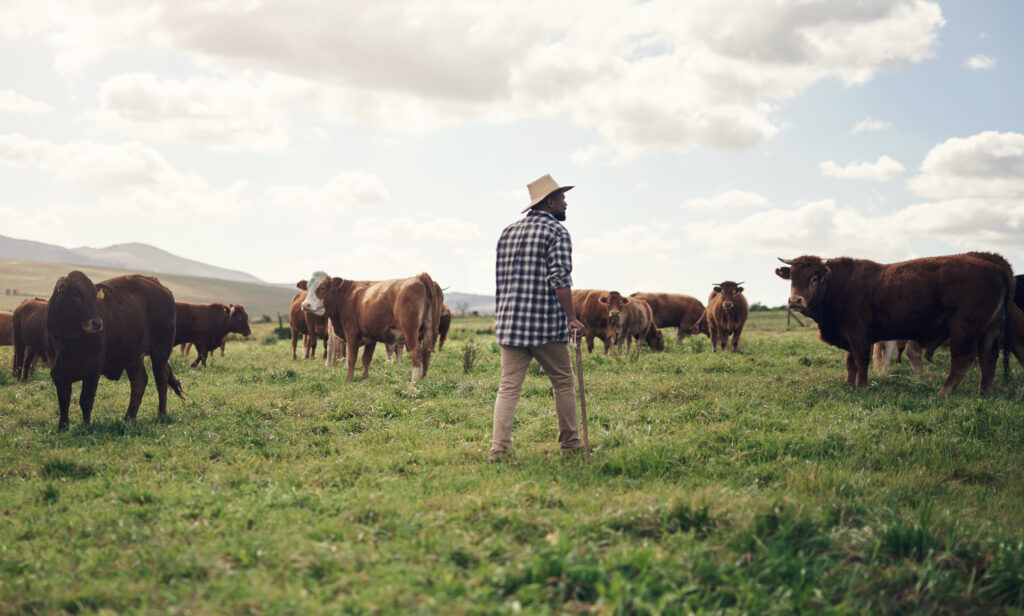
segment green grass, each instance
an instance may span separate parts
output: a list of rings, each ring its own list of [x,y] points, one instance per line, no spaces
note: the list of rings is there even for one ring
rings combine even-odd
[[[169,419],[157,422],[152,384],[135,423],[120,422],[128,400],[128,383],[102,380],[90,427],[73,412],[70,432],[57,433],[55,392],[44,369],[23,385],[0,375],[0,613],[174,613],[335,614],[339,613],[866,614],[1024,614],[1024,381],[1020,369],[988,399],[976,398],[977,371],[948,399],[935,396],[949,363],[943,353],[916,378],[904,364],[863,391],[847,388],[841,352],[821,344],[813,327],[785,330],[785,312],[752,314],[739,354],[711,352],[707,338],[670,339],[665,354],[583,356],[593,461],[559,458],[549,385],[532,365],[515,420],[513,456],[506,464],[485,463],[500,362],[491,319],[455,318],[446,348],[436,355],[427,380],[410,384],[410,364],[385,364],[380,351],[367,379],[344,383],[342,369],[290,358],[290,345],[272,335],[276,323],[257,325],[249,341],[234,341],[205,368],[189,369],[180,355],[171,360],[189,399],[171,399]],[[467,345],[475,352],[469,373],[463,371]]]

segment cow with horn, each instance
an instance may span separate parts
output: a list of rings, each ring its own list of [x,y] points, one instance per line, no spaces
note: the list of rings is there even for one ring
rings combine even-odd
[[[865,388],[873,343],[881,340],[908,339],[929,347],[950,339],[951,360],[949,373],[938,394],[944,396],[954,392],[977,356],[981,374],[978,393],[983,396],[991,391],[999,347],[999,336],[1004,336],[1004,348],[1010,346],[1012,330],[1012,302],[1015,287],[1012,268],[1002,256],[990,253],[972,252],[963,254],[917,259],[889,264],[845,257],[824,260],[815,256],[802,256],[789,260],[779,258],[786,266],[775,269],[778,277],[791,281],[789,307],[813,319],[818,324],[821,341],[846,350],[847,383]],[[1008,359],[1004,351],[1004,372],[1008,371]]]

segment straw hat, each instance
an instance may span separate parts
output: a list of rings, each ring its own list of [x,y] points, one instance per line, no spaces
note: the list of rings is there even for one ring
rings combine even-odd
[[[558,191],[566,192],[575,186],[559,186],[555,180],[547,173],[533,182],[528,184],[529,195],[531,199],[531,203],[522,211],[525,213],[539,203],[552,194]]]

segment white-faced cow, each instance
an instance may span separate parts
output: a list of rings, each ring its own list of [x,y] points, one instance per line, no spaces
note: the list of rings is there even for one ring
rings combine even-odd
[[[302,305],[303,310],[319,316],[327,316],[345,340],[348,369],[345,380],[350,380],[353,375],[358,347],[365,345],[362,358],[363,368],[362,377],[367,376],[376,343],[405,343],[412,365],[412,379],[417,380],[426,376],[438,330],[443,295],[439,297],[439,288],[426,272],[414,277],[381,281],[356,281],[330,277],[325,272],[319,271],[314,273],[308,284],[308,294]]]
[[[975,359],[979,361],[981,376],[978,391],[981,396],[991,391],[1001,336],[1011,337],[1014,282],[1012,268],[1001,255],[973,252],[964,254],[917,259],[890,264],[846,257],[824,260],[815,256],[802,256],[792,260],[782,260],[788,266],[776,269],[777,276],[791,281],[790,308],[808,316],[818,323],[821,341],[846,350],[847,382],[867,388],[867,372],[873,343],[881,340],[910,339],[928,348],[950,339],[951,362],[949,373],[938,394],[945,396],[954,391]],[[1004,369],[1008,369],[1008,359],[1004,352]]]

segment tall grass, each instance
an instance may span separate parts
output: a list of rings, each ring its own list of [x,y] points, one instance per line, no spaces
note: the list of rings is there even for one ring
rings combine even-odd
[[[485,463],[500,361],[488,318],[455,319],[444,351],[436,354],[427,380],[409,383],[410,367],[376,360],[368,378],[345,383],[343,372],[316,361],[290,360],[290,344],[271,335],[276,323],[256,326],[250,340],[228,342],[227,354],[196,370],[175,354],[172,365],[188,392],[188,401],[171,401],[169,419],[157,422],[152,384],[135,423],[120,422],[128,400],[127,381],[102,381],[89,427],[73,414],[70,432],[57,433],[55,390],[42,369],[28,383],[0,382],[0,613],[623,613],[1019,614],[1024,608],[1023,379],[1020,373],[986,400],[975,397],[976,372],[948,399],[935,396],[948,365],[941,354],[920,378],[901,365],[863,391],[845,387],[841,352],[822,345],[811,328],[785,330],[785,313],[754,313],[739,353],[712,353],[704,339],[671,340],[665,353],[584,355],[593,463],[559,457],[550,385],[533,366],[517,412],[511,460],[502,464]]]

